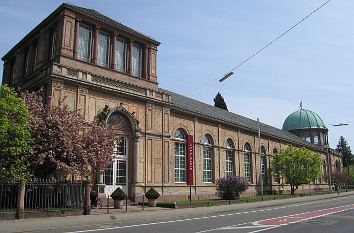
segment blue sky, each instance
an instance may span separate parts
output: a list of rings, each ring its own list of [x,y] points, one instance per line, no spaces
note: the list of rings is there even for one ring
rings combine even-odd
[[[304,108],[309,109],[320,115],[329,129],[330,146],[335,147],[342,134],[353,148],[354,82],[353,76],[354,72],[354,2],[341,0],[332,1],[311,17],[253,59],[239,68],[231,78],[221,84],[216,81],[232,68],[322,4],[325,0],[289,0],[285,1],[265,0],[248,1],[234,0],[215,1],[211,0],[181,0],[177,1],[167,0],[119,0],[81,1],[71,0],[76,5],[94,9],[122,23],[154,38],[161,42],[158,55],[158,79],[160,87],[212,104],[214,97],[219,90],[225,99],[230,111],[255,119],[259,117],[261,122],[280,128],[288,115],[298,109],[301,100]],[[2,56],[9,50],[24,36],[62,3],[62,1],[32,0],[12,1],[2,0],[0,7],[0,24],[2,31],[0,38],[0,55]],[[334,128],[331,124],[351,122],[349,126]]]

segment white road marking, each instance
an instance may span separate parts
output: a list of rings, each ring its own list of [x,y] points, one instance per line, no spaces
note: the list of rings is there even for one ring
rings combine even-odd
[[[164,224],[171,223],[190,221],[205,219],[221,217],[226,217],[225,213],[220,215],[216,215],[201,217],[174,220],[157,222],[147,223],[138,224],[122,226],[118,226],[102,228],[84,230],[65,232],[66,233],[81,233],[99,231],[106,231],[110,230],[119,229],[130,228],[147,226]],[[290,205],[281,207],[272,208],[257,210],[241,212],[237,212],[228,214],[226,215],[229,216],[244,214],[268,211],[280,209],[297,207],[301,206],[308,205],[309,202],[306,202],[306,203]],[[320,203],[332,201],[330,198],[330,200],[326,199],[327,200],[317,201],[311,202],[311,204],[318,203]],[[210,229],[205,231],[195,232],[197,233],[206,232],[216,230],[220,228],[215,228],[217,229]],[[350,196],[346,196],[348,197],[343,197],[337,199],[341,199],[350,198]],[[234,225],[234,226],[247,224],[248,223],[243,223],[241,224]],[[256,223],[254,222],[250,222],[251,224]]]

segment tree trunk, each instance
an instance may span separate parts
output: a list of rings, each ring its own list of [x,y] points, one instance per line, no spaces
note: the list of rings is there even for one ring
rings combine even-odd
[[[91,191],[91,183],[88,181],[84,181],[84,186],[85,192],[84,196],[83,211],[83,215],[90,215],[91,209],[90,193]]]
[[[295,190],[295,186],[291,185],[291,195],[294,195]]]
[[[24,217],[24,211],[25,193],[25,184],[19,184],[18,190],[18,194],[17,207],[15,218],[18,219],[23,219]]]

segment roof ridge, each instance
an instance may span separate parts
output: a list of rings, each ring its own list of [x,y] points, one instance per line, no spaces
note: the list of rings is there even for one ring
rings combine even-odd
[[[98,11],[94,9],[88,8],[83,7],[72,4],[66,3],[62,3],[63,6],[75,11],[79,11],[80,13],[88,15],[89,17],[93,17],[101,21],[106,21],[106,23],[111,24],[122,29],[131,33],[149,40],[152,41],[158,45],[162,44],[161,43],[155,39],[150,36],[147,35],[127,26],[120,22],[119,22],[112,18],[105,15]]]
[[[172,103],[177,109],[181,109],[185,111],[190,113],[199,114],[203,117],[215,119],[236,126],[252,131],[258,131],[257,121],[247,117],[215,107],[211,105],[171,91],[161,88],[159,90],[166,93],[171,95]],[[261,130],[261,134],[265,133],[270,136],[277,138],[280,138],[285,141],[296,143],[301,145],[306,146],[319,150],[322,149],[318,146],[310,143],[291,133],[273,126],[264,123],[260,123]]]

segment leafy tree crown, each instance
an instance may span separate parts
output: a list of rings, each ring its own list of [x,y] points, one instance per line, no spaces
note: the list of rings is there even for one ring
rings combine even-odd
[[[225,110],[228,110],[227,106],[224,99],[220,93],[218,92],[214,99],[214,106]]]

